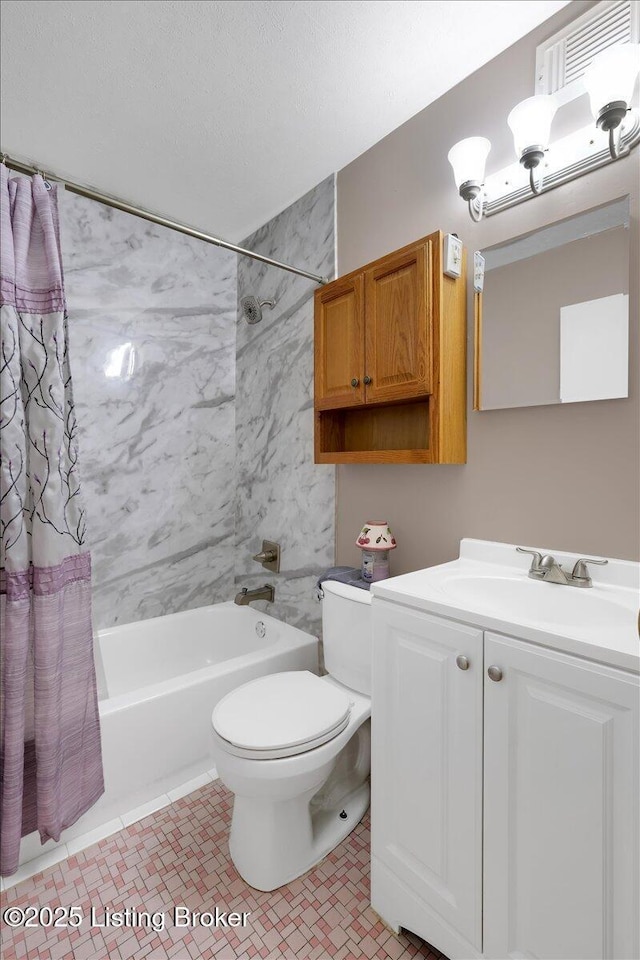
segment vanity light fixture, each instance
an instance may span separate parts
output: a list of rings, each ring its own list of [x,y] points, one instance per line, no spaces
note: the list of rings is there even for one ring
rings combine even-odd
[[[460,196],[467,202],[471,219],[476,222],[595,169],[628,154],[640,141],[640,114],[629,106],[640,67],[640,44],[628,42],[611,46],[595,56],[583,77],[584,88],[589,93],[592,112],[598,128],[609,133],[608,147],[603,146],[590,124],[550,143],[551,124],[560,104],[551,93],[527,98],[512,109],[508,118],[519,163],[505,168],[485,178],[485,163],[491,144],[485,137],[472,137],[459,141],[450,150],[448,156]],[[524,186],[520,171],[522,167],[529,171],[529,182]]]

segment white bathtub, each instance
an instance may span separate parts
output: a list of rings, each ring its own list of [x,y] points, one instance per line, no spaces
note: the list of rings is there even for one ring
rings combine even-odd
[[[318,639],[254,609],[228,602],[99,631],[96,637],[96,650],[105,788],[104,796],[75,824],[63,833],[61,843],[70,841],[178,787],[213,768],[211,748],[211,713],[218,700],[238,685],[256,677],[285,670],[308,670],[318,673]],[[36,833],[22,839],[21,860],[23,864],[43,852]],[[57,847],[51,840],[44,850]]]
[[[99,701],[106,792],[99,804],[112,810],[114,816],[169,790],[212,767],[211,738],[211,713],[217,702],[233,688],[253,678],[280,671],[306,669],[318,673],[318,639],[247,606],[241,607],[228,602],[100,631],[97,638],[107,695]]]

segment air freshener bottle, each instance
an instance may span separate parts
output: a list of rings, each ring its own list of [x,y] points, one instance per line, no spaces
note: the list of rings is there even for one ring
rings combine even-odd
[[[376,552],[363,550],[362,555],[362,560],[361,575],[364,580],[371,582],[387,578],[389,577],[389,551],[382,551]]]
[[[387,521],[367,521],[363,527],[356,541],[357,546],[362,549],[362,562],[361,571],[362,579],[369,582],[375,582],[389,577],[389,551],[397,546],[396,541],[391,532]]]

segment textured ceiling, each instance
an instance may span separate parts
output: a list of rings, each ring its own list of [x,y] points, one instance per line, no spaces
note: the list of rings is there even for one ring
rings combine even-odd
[[[342,167],[563,6],[558,0],[526,2],[375,0],[4,0],[2,7],[2,146],[8,153],[147,208],[233,240],[238,241],[335,170]]]

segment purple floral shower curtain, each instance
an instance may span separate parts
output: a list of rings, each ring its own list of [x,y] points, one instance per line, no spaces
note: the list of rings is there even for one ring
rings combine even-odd
[[[70,371],[56,192],[41,177],[9,179],[7,168],[1,163],[1,275],[0,440],[1,444],[0,665],[0,874],[7,876],[17,869],[21,836],[38,829],[43,843],[76,821],[104,792],[91,619],[91,562],[85,539],[85,514],[78,475],[76,428]]]

